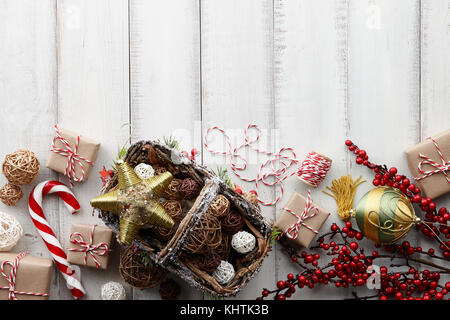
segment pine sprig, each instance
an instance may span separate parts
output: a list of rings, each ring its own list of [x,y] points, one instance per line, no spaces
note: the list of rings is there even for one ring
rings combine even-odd
[[[143,250],[142,249],[139,253],[140,255],[141,261],[144,265],[145,267],[149,267],[148,266],[151,262],[150,256],[149,256],[147,251]]]
[[[176,138],[171,135],[171,136],[168,137],[164,136],[163,138],[164,142],[168,147],[173,149],[180,150],[179,143],[176,139]]]
[[[231,180],[228,175],[228,170],[225,168],[218,166],[217,165],[216,171],[213,171],[217,177],[218,177],[227,184],[230,188],[234,189],[234,186]]]
[[[271,245],[273,245],[278,238],[283,232],[279,229],[277,227],[273,227],[272,233],[271,236]]]

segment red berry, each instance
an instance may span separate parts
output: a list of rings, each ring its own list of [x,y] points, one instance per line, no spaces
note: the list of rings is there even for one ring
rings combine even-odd
[[[265,289],[264,289],[262,293],[263,298],[264,297],[267,297],[269,295],[269,291]]]
[[[332,224],[331,228],[331,232],[332,230],[333,232],[338,230],[339,229],[337,225],[336,224]]]
[[[285,287],[285,282],[283,281],[278,281],[277,283],[277,287],[280,289],[284,289]]]
[[[360,156],[356,157],[356,160],[355,160],[358,165],[362,164],[364,160]]]
[[[395,181],[397,182],[401,182],[402,178],[400,175],[396,175],[395,177]]]
[[[294,279],[294,275],[291,273],[290,272],[287,276],[288,279],[290,280]]]
[[[393,176],[397,174],[397,168],[393,167],[389,169],[390,176],[391,175]]]
[[[286,296],[284,294],[280,294],[276,296],[276,299],[279,300],[286,300]]]
[[[366,156],[366,151],[364,150],[359,150],[359,156],[363,158]]]
[[[354,242],[351,242],[349,245],[349,247],[353,250],[359,249],[358,248],[358,243]]]
[[[373,183],[374,186],[379,186],[381,182],[380,180],[376,179],[374,179],[372,183]]]
[[[345,143],[345,145],[350,146],[352,145],[352,141],[350,140],[346,140]]]
[[[422,198],[420,195],[416,194],[412,199],[412,202],[417,203],[421,202]]]
[[[408,178],[404,178],[406,179],[403,179],[402,184],[403,185],[406,187],[408,187],[410,184],[410,180]]]
[[[428,205],[429,209],[432,211],[434,211],[436,208],[436,204],[434,202],[430,202]]]

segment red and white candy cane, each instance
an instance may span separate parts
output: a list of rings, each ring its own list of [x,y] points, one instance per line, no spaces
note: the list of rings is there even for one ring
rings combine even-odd
[[[67,260],[67,257],[61,245],[47,221],[42,208],[42,201],[44,196],[48,194],[56,194],[63,200],[66,207],[71,214],[75,213],[80,209],[80,205],[74,195],[68,187],[57,181],[44,181],[36,186],[30,194],[29,199],[29,212],[32,220],[47,247],[57,266],[66,281],[67,287],[71,290],[73,298],[78,299],[85,295],[85,290],[81,284],[79,275],[70,265]]]
[[[204,139],[204,145],[206,150],[217,155],[228,155],[230,159],[231,168],[235,175],[240,179],[247,182],[254,182],[257,191],[259,181],[268,186],[280,185],[280,194],[273,202],[266,202],[258,199],[261,204],[269,206],[276,204],[281,199],[284,192],[283,181],[297,172],[286,173],[291,167],[298,163],[294,149],[287,147],[281,148],[278,153],[262,150],[254,146],[259,140],[261,133],[261,129],[255,124],[249,124],[247,128],[244,132],[244,143],[237,147],[232,148],[231,141],[229,137],[224,130],[217,126],[214,126],[207,129]],[[247,167],[247,160],[238,153],[241,149],[248,147],[258,153],[264,154],[269,157],[259,168],[256,178],[247,178],[242,176],[240,172],[244,171]],[[219,131],[225,138],[229,149],[225,151],[215,151],[209,147],[209,135],[214,130]],[[252,129],[257,129],[257,136],[251,140],[248,132]],[[268,166],[269,170],[266,169]]]

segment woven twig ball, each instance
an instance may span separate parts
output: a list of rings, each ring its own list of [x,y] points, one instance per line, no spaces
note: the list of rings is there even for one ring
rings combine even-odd
[[[258,198],[256,194],[252,192],[248,192],[250,193],[244,193],[244,197],[250,202],[256,206],[259,206],[259,202]]]
[[[241,231],[233,235],[231,243],[232,247],[238,252],[242,254],[245,254],[251,251],[255,248],[256,240],[255,236],[252,234],[246,231]]]
[[[238,212],[234,211],[230,211],[226,217],[222,219],[222,230],[226,233],[230,234],[234,234],[242,230],[244,223],[242,217]]]
[[[154,229],[154,232],[157,238],[163,241],[169,241],[172,237],[175,232],[175,228],[173,227],[169,229],[158,226],[157,225]]]
[[[214,272],[220,264],[222,259],[220,255],[216,253],[209,253],[198,258],[197,263],[198,268],[203,271],[210,273]]]
[[[178,297],[181,291],[179,284],[172,279],[169,279],[161,283],[159,293],[160,291],[160,295],[163,300],[177,300]]]
[[[7,155],[3,164],[2,169],[3,173],[11,184],[18,186],[25,185],[30,183],[34,181],[38,174],[40,169],[40,165],[38,160],[34,153],[30,151],[26,150],[19,150]]]
[[[201,190],[200,186],[194,179],[190,178],[184,178],[178,187],[178,191],[181,195],[183,199],[191,199],[196,198],[199,194]]]
[[[178,192],[178,188],[180,185],[182,181],[179,179],[173,179],[165,190],[162,197],[168,200],[180,200],[182,199],[182,195]]]
[[[121,283],[120,283],[112,281],[105,283],[101,288],[101,294],[102,300],[125,300],[126,298],[126,293],[125,289]]]
[[[139,163],[134,169],[135,173],[137,174],[139,178],[143,180],[148,179],[154,176],[155,174],[155,172],[152,166],[144,163]]]
[[[228,199],[224,196],[220,194],[216,196],[216,197],[210,204],[209,209],[208,207],[207,213],[212,215],[219,219],[223,218],[224,217],[228,214],[230,207],[230,203]]]
[[[183,216],[183,212],[182,207],[180,202],[176,200],[167,200],[162,203],[162,204],[168,215],[176,222],[181,220]]]
[[[223,285],[225,285],[229,283],[234,277],[235,276],[235,272],[234,268],[232,264],[226,261],[222,260],[220,264],[217,269],[213,272],[213,276],[217,281],[219,283]]]
[[[160,174],[168,171],[167,168],[161,165],[153,165],[153,168],[155,172],[155,175],[159,175]]]
[[[132,245],[122,252],[120,257],[119,272],[123,280],[132,287],[139,289],[152,288],[157,286],[163,281],[166,274],[166,270],[156,265],[150,261],[146,264],[143,263],[139,252],[135,250]]]
[[[210,216],[204,215],[196,225],[191,233],[189,238],[184,248],[187,252],[196,254],[197,253],[202,253],[210,251],[215,249],[220,246],[222,238],[221,228],[220,221],[214,217]]]
[[[8,206],[12,206],[16,205],[19,200],[23,197],[23,193],[21,189],[18,186],[8,183],[1,188],[0,189],[0,199],[4,204]]]
[[[222,259],[223,260],[228,260],[230,255],[231,247],[231,236],[225,233],[222,233],[222,240],[219,246],[215,249],[215,253],[217,253]]]
[[[12,249],[17,243],[23,235],[23,231],[22,227],[19,222],[15,217],[5,213],[0,212],[0,251],[8,251]]]

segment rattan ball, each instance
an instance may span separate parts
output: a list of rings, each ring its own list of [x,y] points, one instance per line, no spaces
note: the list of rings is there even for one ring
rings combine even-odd
[[[244,197],[250,202],[256,206],[259,206],[259,202],[258,198],[256,194],[252,192],[248,192],[250,193],[244,193]]]
[[[179,179],[173,179],[165,190],[162,197],[166,199],[167,200],[180,200],[182,199],[182,195],[178,192],[178,187],[180,186],[181,182],[181,180]]]
[[[208,252],[215,249],[220,246],[222,239],[221,225],[219,220],[212,216],[204,215],[196,225],[191,233],[189,238],[184,248],[187,252],[195,254]]]
[[[18,186],[8,183],[1,188],[0,189],[0,199],[4,204],[8,206],[12,206],[16,205],[19,200],[23,197],[23,193],[21,189]]]
[[[25,185],[30,183],[34,181],[38,174],[40,169],[40,165],[38,160],[34,153],[30,151],[26,150],[19,150],[7,155],[3,164],[2,169],[3,173],[11,184],[18,186]]]
[[[149,260],[147,265],[142,262],[142,258],[139,252],[131,246],[122,252],[120,257],[119,272],[122,278],[126,283],[134,288],[138,289],[153,288],[160,284],[164,279],[166,274],[166,270],[156,265]]]
[[[15,217],[5,213],[0,212],[0,251],[8,251],[12,249],[17,243],[21,238],[23,234],[23,229],[19,222]]]
[[[219,283],[223,285],[225,285],[229,283],[234,277],[235,276],[235,272],[234,268],[232,264],[226,261],[222,260],[220,264],[217,269],[213,272],[213,276],[217,281]]]
[[[140,179],[145,180],[150,178],[154,176],[155,174],[155,172],[152,166],[144,163],[139,163],[134,169],[134,170]]]
[[[225,233],[222,233],[222,240],[219,246],[215,249],[215,253],[217,253],[222,259],[223,260],[228,260],[230,255],[231,247],[231,239],[230,241],[231,236]]]
[[[180,202],[176,200],[167,200],[162,203],[162,204],[168,215],[176,222],[180,221],[183,217],[183,212],[182,207]]]
[[[210,204],[210,205],[207,211],[207,214],[210,214],[219,219],[220,219],[226,216],[229,212],[230,207],[230,203],[228,199],[224,196],[220,194],[216,196],[216,197]]]
[[[222,230],[226,233],[230,234],[234,234],[242,230],[244,223],[242,217],[238,212],[234,211],[230,211],[226,217],[222,219]]]
[[[154,229],[155,236],[159,239],[163,241],[169,241],[172,237],[175,232],[175,228],[174,227],[169,229],[157,226]]]
[[[102,300],[125,300],[126,298],[126,293],[125,289],[121,283],[120,283],[112,281],[105,283],[101,288],[101,294]]]
[[[168,171],[167,168],[161,165],[153,165],[153,168],[155,172],[155,175],[159,175],[160,174]]]
[[[255,248],[256,240],[255,236],[252,234],[246,231],[241,231],[235,234],[234,234],[232,238],[231,245],[236,251],[242,254],[245,254],[251,251]]]
[[[202,256],[197,259],[197,265],[199,269],[208,273],[211,273],[215,271],[220,264],[222,259],[220,255],[216,253],[213,252]]]
[[[190,178],[185,178],[180,184],[177,189],[178,191],[181,195],[183,199],[191,199],[196,198],[199,194],[201,190],[200,186],[194,179]]]
[[[161,284],[159,289],[160,295],[163,300],[177,300],[179,295],[181,291],[179,284],[172,279],[168,279]]]

